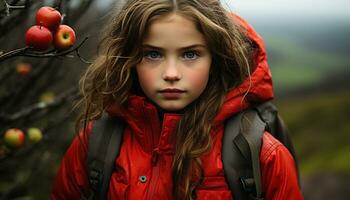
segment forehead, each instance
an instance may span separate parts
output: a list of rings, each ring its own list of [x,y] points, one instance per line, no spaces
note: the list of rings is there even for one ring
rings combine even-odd
[[[178,14],[172,13],[164,16],[160,16],[155,19],[150,23],[144,38],[143,39],[143,44],[151,44],[156,46],[173,45],[180,47],[188,45],[199,44],[206,45],[205,37],[197,28],[195,23],[191,18],[182,16]]]

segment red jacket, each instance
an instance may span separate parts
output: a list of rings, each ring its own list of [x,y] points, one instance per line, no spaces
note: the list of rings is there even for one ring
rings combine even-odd
[[[172,172],[171,168],[174,154],[174,141],[170,139],[181,116],[176,114],[165,113],[162,124],[159,119],[156,107],[141,96],[132,96],[129,100],[128,112],[122,114],[112,105],[108,110],[110,115],[124,118],[128,125],[125,131],[119,155],[115,162],[116,167],[111,178],[108,195],[108,199],[123,199],[141,200],[146,199],[159,200],[172,199]],[[259,47],[257,58],[257,66],[251,77],[251,83],[247,80],[227,94],[225,101],[215,120],[214,126],[211,133],[213,145],[211,151],[201,157],[204,173],[204,181],[196,190],[197,199],[203,200],[207,199],[214,200],[233,200],[232,195],[224,176],[221,154],[222,140],[225,120],[243,108],[249,107],[251,101],[260,102],[273,98],[272,82],[271,75],[266,59],[265,47],[261,38],[245,21],[237,17],[247,30],[249,35]],[[267,132],[263,136],[262,148],[260,158],[263,190],[266,196],[265,200],[299,200],[303,199],[297,183],[297,176],[294,161],[287,149]],[[55,180],[51,196],[52,199],[78,199],[89,192],[89,185],[86,173],[87,156],[83,146],[87,144],[87,137],[76,137],[63,158],[60,168]],[[243,96],[249,88],[249,93],[244,99]],[[145,177],[145,181],[140,180],[141,175]],[[86,132],[90,132],[91,128]]]

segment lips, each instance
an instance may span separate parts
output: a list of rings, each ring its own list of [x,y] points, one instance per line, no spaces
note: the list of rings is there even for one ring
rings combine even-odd
[[[182,93],[186,91],[174,88],[169,88],[161,90],[160,89],[160,93]]]
[[[185,91],[180,89],[172,88],[166,88],[168,89],[164,89],[159,91],[162,96],[166,99],[172,100],[176,99],[179,99],[180,98],[182,93],[185,93]]]

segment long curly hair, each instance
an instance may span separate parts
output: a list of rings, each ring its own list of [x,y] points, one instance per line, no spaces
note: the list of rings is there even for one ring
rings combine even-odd
[[[243,81],[250,73],[252,49],[252,44],[246,35],[243,28],[231,18],[218,0],[129,0],[121,7],[116,10],[103,31],[103,36],[99,44],[99,53],[93,63],[88,68],[80,81],[80,89],[82,97],[78,105],[83,109],[76,123],[77,131],[81,125],[85,128],[88,122],[99,118],[107,107],[113,103],[117,103],[121,109],[126,109],[129,95],[139,94],[140,88],[135,71],[135,66],[142,61],[143,54],[141,46],[148,27],[156,17],[172,13],[176,13],[193,21],[200,32],[204,35],[212,56],[212,63],[208,83],[203,93],[193,102],[187,106],[176,130],[176,144],[173,165],[173,190],[174,198],[184,200],[191,199],[195,187],[200,184],[203,177],[203,171],[200,156],[209,151],[211,147],[211,140],[210,133],[213,121],[223,103],[225,95],[230,89],[235,87]]]

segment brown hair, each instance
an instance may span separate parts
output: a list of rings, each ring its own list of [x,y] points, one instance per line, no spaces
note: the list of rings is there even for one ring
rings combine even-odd
[[[199,98],[187,106],[176,131],[176,145],[173,166],[173,190],[175,199],[192,199],[193,190],[201,181],[203,169],[201,165],[200,156],[211,149],[211,139],[210,134],[212,123],[222,104],[228,90],[238,85],[249,74],[251,44],[241,27],[230,18],[227,12],[221,5],[219,0],[129,0],[124,5],[111,19],[105,28],[103,37],[99,47],[99,54],[93,64],[87,69],[80,82],[82,97],[80,104],[83,109],[76,123],[77,130],[82,121],[86,127],[86,122],[99,118],[108,105],[116,102],[121,109],[126,108],[129,96],[136,93],[139,89],[137,78],[135,74],[135,67],[142,59],[143,55],[141,46],[143,38],[147,31],[147,28],[152,21],[156,17],[171,13],[175,13],[190,19],[195,23],[197,28],[205,37],[212,55],[212,63],[209,80],[206,88]]]

